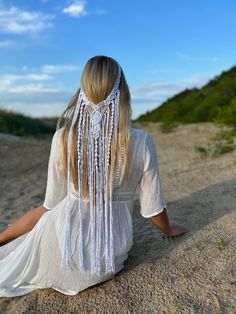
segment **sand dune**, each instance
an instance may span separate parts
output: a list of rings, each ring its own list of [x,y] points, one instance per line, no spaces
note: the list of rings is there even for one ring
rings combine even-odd
[[[139,201],[135,198],[134,207],[134,244],[125,263],[125,268],[113,279],[84,291],[75,296],[69,297],[51,289],[42,289],[21,297],[9,298],[0,298],[0,313],[191,313],[236,313],[236,203],[236,151],[213,159],[201,158],[194,150],[194,146],[206,144],[217,131],[216,127],[210,124],[200,124],[180,126],[173,132],[165,134],[161,133],[157,124],[150,124],[144,127],[153,137],[157,145],[161,176],[171,221],[184,225],[190,230],[188,234],[170,241],[163,239],[161,234],[151,222],[151,220],[143,218],[139,213]],[[44,198],[50,142],[45,140],[33,141],[10,140],[2,136],[0,140],[1,147],[0,156],[1,186],[0,229],[4,229],[8,224],[13,222],[30,208],[41,204]]]

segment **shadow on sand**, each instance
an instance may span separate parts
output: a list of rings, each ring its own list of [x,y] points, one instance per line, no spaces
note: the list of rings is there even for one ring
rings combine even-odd
[[[155,226],[150,219],[143,218],[139,212],[139,201],[135,199],[134,206],[133,218],[134,224],[134,243],[132,248],[129,252],[129,257],[125,262],[125,266],[122,272],[129,271],[137,266],[157,259],[166,255],[174,249],[180,244],[185,241],[190,237],[194,237],[197,232],[204,229],[208,225],[236,209],[236,179],[232,179],[208,187],[193,193],[188,196],[173,202],[167,203],[169,218],[170,216],[170,221],[185,226],[189,231],[188,233],[180,237],[169,240],[162,237],[162,235]]]

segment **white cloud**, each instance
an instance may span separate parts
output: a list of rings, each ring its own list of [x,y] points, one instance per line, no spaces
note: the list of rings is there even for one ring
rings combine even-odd
[[[6,92],[11,93],[21,92],[23,93],[25,87],[25,92],[43,91],[45,89],[46,93],[51,91],[54,92],[58,88],[54,89],[53,87],[48,88],[47,86],[43,85],[29,85],[33,82],[42,82],[46,83],[49,81],[54,82],[56,74],[69,72],[80,71],[81,67],[77,65],[62,65],[58,64],[56,65],[44,65],[40,67],[36,72],[35,68],[32,69],[26,65],[22,66],[21,73],[13,74],[6,74],[0,75],[0,92]],[[27,86],[31,86],[28,89]]]
[[[9,74],[1,75],[0,78],[0,92],[4,92],[6,91],[10,93],[11,92],[11,88],[15,89],[16,84],[21,84],[26,82],[37,81],[46,81],[52,78],[47,74],[43,73],[31,73],[29,74],[24,74],[26,75],[18,74]]]
[[[9,40],[4,40],[6,41],[0,41],[0,48],[12,47],[14,44],[14,42]]]
[[[86,7],[87,7],[87,1],[83,0],[74,0],[69,6],[65,7],[62,11],[63,13],[68,15],[72,17],[76,17],[78,18],[83,16],[94,15],[102,15],[107,14],[107,11],[103,9],[98,8],[94,8],[88,11]]]
[[[53,17],[52,15],[47,15],[41,12],[37,11],[30,11],[22,10],[14,6],[7,8],[0,5],[0,32],[5,33],[17,34],[30,33],[36,33],[40,32],[53,25],[52,23]]]
[[[36,93],[34,92],[41,93],[56,93],[60,92],[60,88],[52,87],[46,87],[42,84],[28,84],[26,85],[21,85],[13,87],[10,87],[8,90],[9,93],[19,94],[30,93]]]
[[[0,91],[6,91],[11,92],[11,90],[19,90],[16,88],[16,84],[20,84],[20,87],[24,86],[26,83],[29,84],[33,82],[42,82],[47,83],[48,81],[55,82],[56,77],[55,76],[56,74],[69,72],[80,71],[81,67],[80,66],[71,64],[71,65],[66,64],[62,65],[58,64],[56,65],[50,64],[52,65],[44,65],[37,69],[31,68],[26,65],[22,66],[21,73],[13,74],[4,74],[0,75]],[[47,87],[45,91],[48,91]],[[55,90],[50,88],[49,90]],[[27,91],[28,93],[28,88]],[[34,89],[29,89],[32,90]]]
[[[190,54],[183,53],[179,51],[176,51],[176,55],[181,58],[186,60],[193,61],[203,61],[206,59],[201,57],[196,56],[188,55]]]
[[[61,114],[66,107],[76,90],[77,86],[71,86],[68,88],[59,81],[58,76],[68,72],[79,71],[80,67],[77,65],[59,64],[55,65],[51,64],[52,65],[43,65],[36,68],[23,65],[19,71],[13,74],[8,73],[0,75],[0,107],[8,108],[14,110],[34,116],[53,116]]]
[[[137,118],[141,114],[145,113],[147,110],[151,110],[161,105],[165,101],[180,92],[187,88],[199,87],[199,88],[206,84],[212,77],[214,75],[204,74],[196,74],[190,77],[179,81],[173,82],[160,81],[156,82],[146,82],[140,86],[131,88],[132,99],[133,107],[132,106],[133,112],[133,119]]]
[[[1,95],[0,102],[0,107],[7,108],[33,116],[53,116],[61,114],[66,107],[73,94],[73,92],[67,89],[59,83],[51,79],[49,80],[41,74],[33,73],[35,74],[19,75],[8,75],[0,78],[0,91]]]
[[[76,65],[45,65],[41,67],[42,72],[47,73],[57,73],[70,72],[77,71],[81,70],[81,67]]]
[[[211,57],[213,58],[207,57],[203,57],[195,56],[180,52],[181,51],[176,51],[176,55],[181,58],[188,61],[192,61],[195,62],[193,61],[206,62],[216,62],[220,59],[217,57]]]
[[[72,4],[67,7],[66,6],[63,10],[63,13],[67,14],[74,17],[79,17],[84,16],[88,14],[86,10],[86,2],[84,1],[74,1]]]

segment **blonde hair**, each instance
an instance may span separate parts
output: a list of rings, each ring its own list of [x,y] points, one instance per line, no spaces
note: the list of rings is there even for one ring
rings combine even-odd
[[[96,56],[90,59],[89,59],[83,71],[81,79],[81,86],[89,99],[94,103],[98,104],[108,96],[112,89],[117,79],[119,65],[114,59],[106,56]],[[112,170],[114,165],[114,172],[115,172],[118,165],[118,160],[121,160],[123,153],[124,180],[128,179],[129,172],[128,171],[129,149],[130,137],[131,115],[132,114],[130,100],[131,102],[130,92],[123,72],[121,69],[120,90],[120,97],[118,131],[118,143],[117,147],[114,147],[114,142],[112,139],[111,148],[111,168]],[[67,176],[67,153],[68,135],[72,120],[73,115],[77,102],[80,91],[80,87],[72,98],[64,112],[62,114],[57,124],[57,129],[59,129],[61,121],[64,119],[64,126],[61,138],[61,143],[60,166],[65,176]],[[76,157],[77,155],[77,123],[79,119],[79,113],[74,130],[73,131],[71,150],[71,178],[75,189],[78,190],[78,162]],[[87,167],[86,153],[84,153],[83,168],[83,180],[84,184],[83,189],[83,199],[88,201],[89,197],[88,170]],[[87,152],[87,146],[86,139],[84,139],[84,152]],[[111,173],[109,185],[113,184],[113,173]],[[117,160],[114,159],[115,149],[117,152]]]

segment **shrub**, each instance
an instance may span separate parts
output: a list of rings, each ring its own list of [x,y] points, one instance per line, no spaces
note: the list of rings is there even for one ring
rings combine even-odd
[[[0,109],[0,132],[13,134],[19,136],[29,136],[44,137],[48,135],[52,135],[56,128],[54,124],[49,118],[50,123],[42,119],[29,117],[20,113],[15,112],[10,110]]]
[[[162,122],[160,125],[160,130],[164,133],[168,133],[174,131],[174,129],[179,125],[175,122],[169,121],[165,121],[166,122]]]

